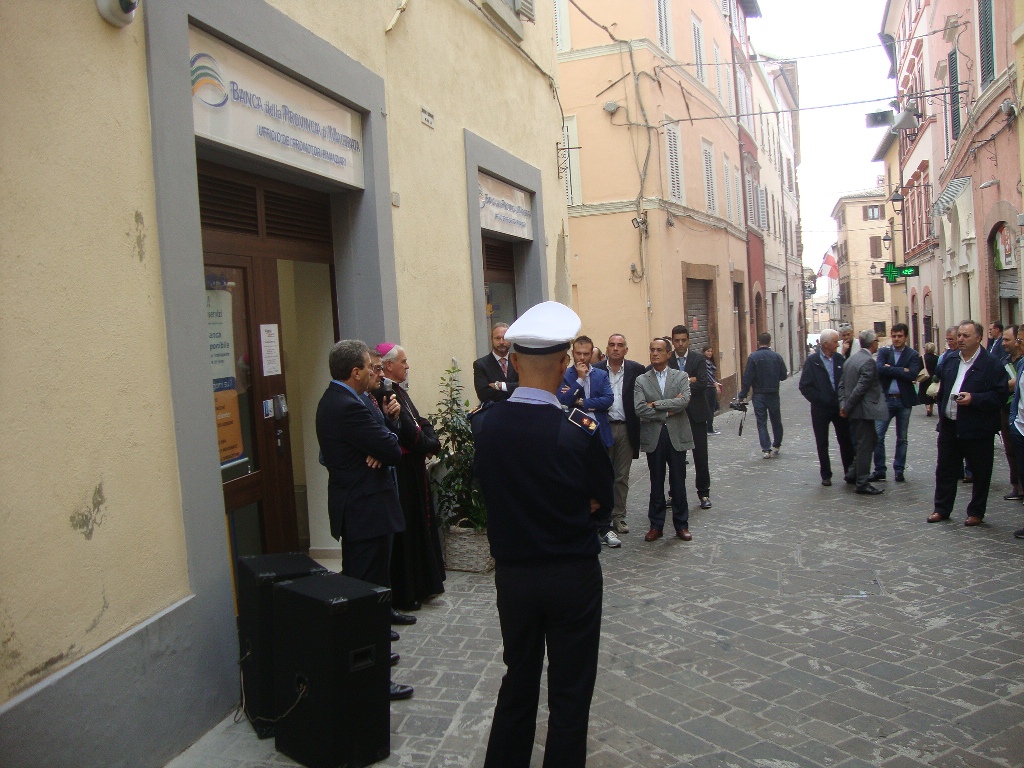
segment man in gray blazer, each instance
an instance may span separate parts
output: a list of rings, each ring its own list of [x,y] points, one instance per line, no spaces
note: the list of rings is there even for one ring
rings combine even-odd
[[[856,447],[855,462],[846,472],[846,483],[855,484],[857,494],[879,495],[884,491],[870,484],[872,456],[877,443],[876,420],[888,418],[888,411],[885,396],[880,384],[878,370],[872,355],[878,348],[878,340],[873,330],[862,330],[858,336],[860,348],[846,361],[837,393],[840,406],[840,416],[850,420],[851,432]]]
[[[637,377],[634,386],[634,402],[636,414],[640,421],[640,449],[647,454],[651,485],[648,515],[651,527],[644,540],[652,542],[662,537],[665,518],[665,496],[664,489],[666,466],[668,470],[673,522],[677,537],[684,541],[693,540],[688,528],[688,509],[685,484],[685,452],[694,448],[694,442],[690,424],[686,411],[690,398],[690,383],[686,373],[669,367],[668,362],[672,352],[671,341],[663,338],[654,338],[649,345],[651,369]]]

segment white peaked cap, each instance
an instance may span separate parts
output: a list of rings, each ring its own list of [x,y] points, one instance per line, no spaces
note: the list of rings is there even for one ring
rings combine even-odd
[[[514,345],[516,351],[523,354],[544,355],[566,350],[579,333],[582,323],[578,315],[570,308],[558,302],[548,301],[533,306],[520,316],[506,331],[504,337],[506,341]]]

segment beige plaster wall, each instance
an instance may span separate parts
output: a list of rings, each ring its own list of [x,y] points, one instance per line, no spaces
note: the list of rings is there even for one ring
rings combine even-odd
[[[93,2],[0,4],[0,28],[6,30],[0,54],[0,89],[5,95],[0,117],[0,203],[2,279],[0,285],[0,391],[4,392],[0,427],[0,645],[0,703],[189,593],[173,428],[151,160],[143,23],[118,30],[102,21]]]
[[[391,187],[400,203],[392,208],[402,343],[410,357],[410,393],[422,414],[433,410],[440,395],[438,381],[453,357],[458,358],[469,398],[473,401],[471,365],[476,356],[468,213],[467,189],[464,128],[541,171],[545,230],[533,234],[546,245],[549,297],[554,299],[558,268],[556,253],[561,231],[567,228],[566,206],[558,173],[556,146],[561,137],[561,117],[552,86],[556,72],[552,5],[538,2],[536,23],[523,23],[522,52],[515,49],[474,5],[458,0],[411,0],[390,33],[384,31],[396,10],[394,2],[273,0],[272,4],[384,78],[388,113],[388,144]],[[434,114],[433,129],[421,122],[421,108]],[[384,339],[366,339],[374,345]]]

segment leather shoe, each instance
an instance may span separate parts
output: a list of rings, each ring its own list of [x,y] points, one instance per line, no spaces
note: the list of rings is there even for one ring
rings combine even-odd
[[[856,485],[857,483],[857,478],[853,477],[844,477],[843,480],[845,480],[847,485]]]
[[[894,478],[896,482],[905,482],[905,476],[903,472],[896,472]]]
[[[1024,527],[1013,532],[1013,536],[1018,539],[1024,539]]]
[[[417,622],[417,618],[414,616],[400,613],[392,609],[391,612],[391,616],[390,620],[392,625],[412,625]]]
[[[1004,500],[1024,500],[1024,494],[1019,493],[1015,491],[1003,496]]]
[[[832,481],[831,478],[823,478],[821,481],[821,485],[826,487],[830,487],[832,485]]]
[[[687,529],[680,529],[676,534],[678,538],[684,541],[692,541],[692,536]]]
[[[389,697],[391,701],[402,700],[411,698],[413,696],[414,690],[412,686],[390,682]]]
[[[394,608],[401,611],[416,611],[421,609],[422,605],[419,600],[413,600],[408,603],[406,603],[399,605],[394,605]]]
[[[978,526],[982,525],[983,521],[982,517],[972,516],[968,516],[964,523],[965,526],[970,527]]]
[[[886,481],[886,475],[874,472],[867,478],[868,482],[877,482]]]
[[[948,515],[943,515],[937,512],[935,512],[927,518],[927,523],[936,523],[950,520]]]
[[[399,633],[392,629],[390,632],[390,642],[396,642],[400,640],[400,636]]]
[[[867,495],[881,495],[884,491],[869,484],[864,484],[866,485],[861,486],[856,489],[856,494]]]
[[[663,533],[659,530],[653,528],[652,527],[644,537],[644,540],[648,542],[652,542],[662,537]]]
[[[389,661],[391,668],[395,666],[399,663],[400,659],[400,655],[397,653],[390,653]]]
[[[709,497],[705,496],[700,498],[700,509],[712,509],[712,503]]]

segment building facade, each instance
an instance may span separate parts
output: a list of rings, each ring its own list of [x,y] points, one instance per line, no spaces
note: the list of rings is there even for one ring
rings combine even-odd
[[[1021,211],[1019,140],[1016,125],[1019,104],[1015,92],[1016,72],[1011,36],[1014,12],[1010,0],[973,0],[965,5],[945,0],[890,0],[883,16],[882,34],[892,63],[900,110],[894,129],[899,136],[899,177],[896,183],[902,210],[899,222],[907,264],[920,266],[920,276],[908,279],[909,314],[918,318],[911,337],[923,344],[948,324],[969,317],[982,322],[1020,323],[1020,277],[1017,267],[1017,217]]]
[[[780,328],[782,346],[799,364],[803,318],[798,248],[799,214],[795,171],[799,161],[798,136],[788,110],[796,107],[795,67],[754,61],[745,19],[761,14],[754,0],[649,0],[638,4],[604,0],[588,3],[586,16],[567,0],[555,0],[560,93],[565,116],[566,196],[569,206],[574,301],[586,328],[599,344],[611,333],[624,333],[643,349],[647,339],[683,322],[691,329],[692,344],[713,346],[720,359],[720,375],[726,396],[734,394],[754,334]],[[768,240],[773,244],[773,264],[781,267],[774,307],[769,310],[765,254]],[[791,255],[791,287],[786,284],[786,254]],[[771,209],[771,183],[777,208]]]
[[[455,357],[464,369],[489,347],[489,326],[545,299],[570,299],[565,240],[568,225],[557,151],[561,133],[552,6],[507,0],[419,3],[308,3],[289,0],[184,0],[146,3],[123,28],[104,21],[94,3],[3,5],[5,93],[3,167],[0,315],[5,329],[0,377],[10,415],[0,428],[0,637],[0,762],[21,766],[160,766],[222,718],[237,703],[238,676],[231,558],[248,553],[304,550],[337,554],[326,520],[326,472],[318,465],[313,413],[328,380],[327,351],[338,337],[401,342],[412,360],[412,395],[425,413],[438,401],[437,379]]]
[[[882,240],[888,230],[886,218],[886,202],[888,196],[884,187],[875,189],[853,192],[840,198],[832,210],[832,217],[837,223],[837,242],[835,248],[839,270],[839,323],[851,323],[856,333],[872,328],[885,346],[891,324],[891,289],[882,272],[886,259]]]

